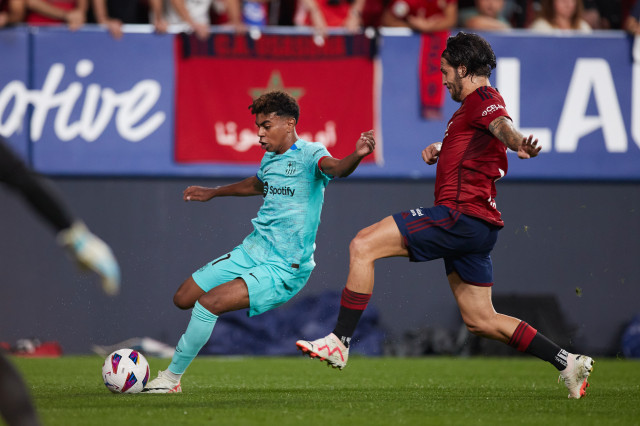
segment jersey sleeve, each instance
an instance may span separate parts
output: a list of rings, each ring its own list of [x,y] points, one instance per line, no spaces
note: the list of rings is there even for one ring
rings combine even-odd
[[[262,182],[264,182],[264,166],[266,158],[266,154],[265,154],[262,159],[258,170],[256,173],[256,177]]]
[[[488,128],[492,121],[499,117],[504,116],[510,119],[503,99],[495,89],[484,87],[477,90],[470,99],[473,103],[468,110],[468,118],[471,126],[485,130]]]
[[[311,172],[315,175],[319,177],[323,177],[330,180],[334,177],[327,174],[321,169],[320,165],[320,161],[325,157],[331,157],[330,153],[322,143],[316,142],[309,146],[310,150],[307,159],[307,164]]]

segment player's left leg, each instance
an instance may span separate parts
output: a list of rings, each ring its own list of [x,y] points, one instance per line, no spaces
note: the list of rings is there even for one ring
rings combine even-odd
[[[455,270],[448,275],[449,283],[460,310],[463,320],[470,332],[476,335],[500,341],[509,345],[522,352],[526,352],[552,364],[557,368],[569,391],[569,398],[579,398],[585,394],[585,390],[588,385],[587,379],[592,370],[593,360],[589,357],[582,355],[570,354],[525,322],[496,312],[491,301],[491,287],[471,285],[463,281],[459,274]]]

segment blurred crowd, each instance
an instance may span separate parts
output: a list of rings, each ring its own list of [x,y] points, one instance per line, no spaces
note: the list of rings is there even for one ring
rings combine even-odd
[[[640,0],[0,0],[0,27],[23,23],[31,25],[66,25],[73,31],[88,23],[103,25],[115,38],[122,37],[122,24],[152,24],[157,32],[166,32],[170,25],[179,25],[203,39],[208,36],[212,25],[228,25],[241,32],[256,26],[276,25],[287,26],[311,26],[321,36],[330,28],[342,28],[353,33],[367,27],[407,27],[418,32],[429,32],[460,28],[466,28],[478,31],[506,31],[513,28],[524,28],[542,32],[570,31],[587,32],[597,29],[622,29],[634,34],[640,34]]]

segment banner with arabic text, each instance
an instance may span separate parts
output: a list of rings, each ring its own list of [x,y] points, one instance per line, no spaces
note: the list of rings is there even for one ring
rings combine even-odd
[[[268,91],[279,89],[291,94],[299,102],[301,113],[297,128],[298,135],[305,140],[323,143],[334,157],[341,158],[352,152],[360,133],[374,128],[374,54],[372,41],[362,36],[329,36],[324,46],[317,46],[309,35],[281,35],[265,34],[256,41],[248,36],[225,34],[213,34],[206,43],[185,35],[176,38],[176,159],[177,163],[259,163],[264,153],[259,147],[255,120],[248,108],[253,99]],[[366,157],[364,162],[374,162],[375,156]],[[377,150],[378,160],[381,160],[381,150]]]

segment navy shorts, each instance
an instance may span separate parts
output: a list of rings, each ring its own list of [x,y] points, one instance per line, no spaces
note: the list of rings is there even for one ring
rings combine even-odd
[[[463,214],[446,206],[437,206],[427,209],[422,207],[399,213],[394,214],[393,217],[403,237],[409,252],[410,260],[416,262],[426,261],[443,258],[447,276],[455,270],[459,274],[463,281],[469,284],[488,287],[493,285],[492,264],[490,254],[497,240],[498,232],[501,228],[477,218]]]

